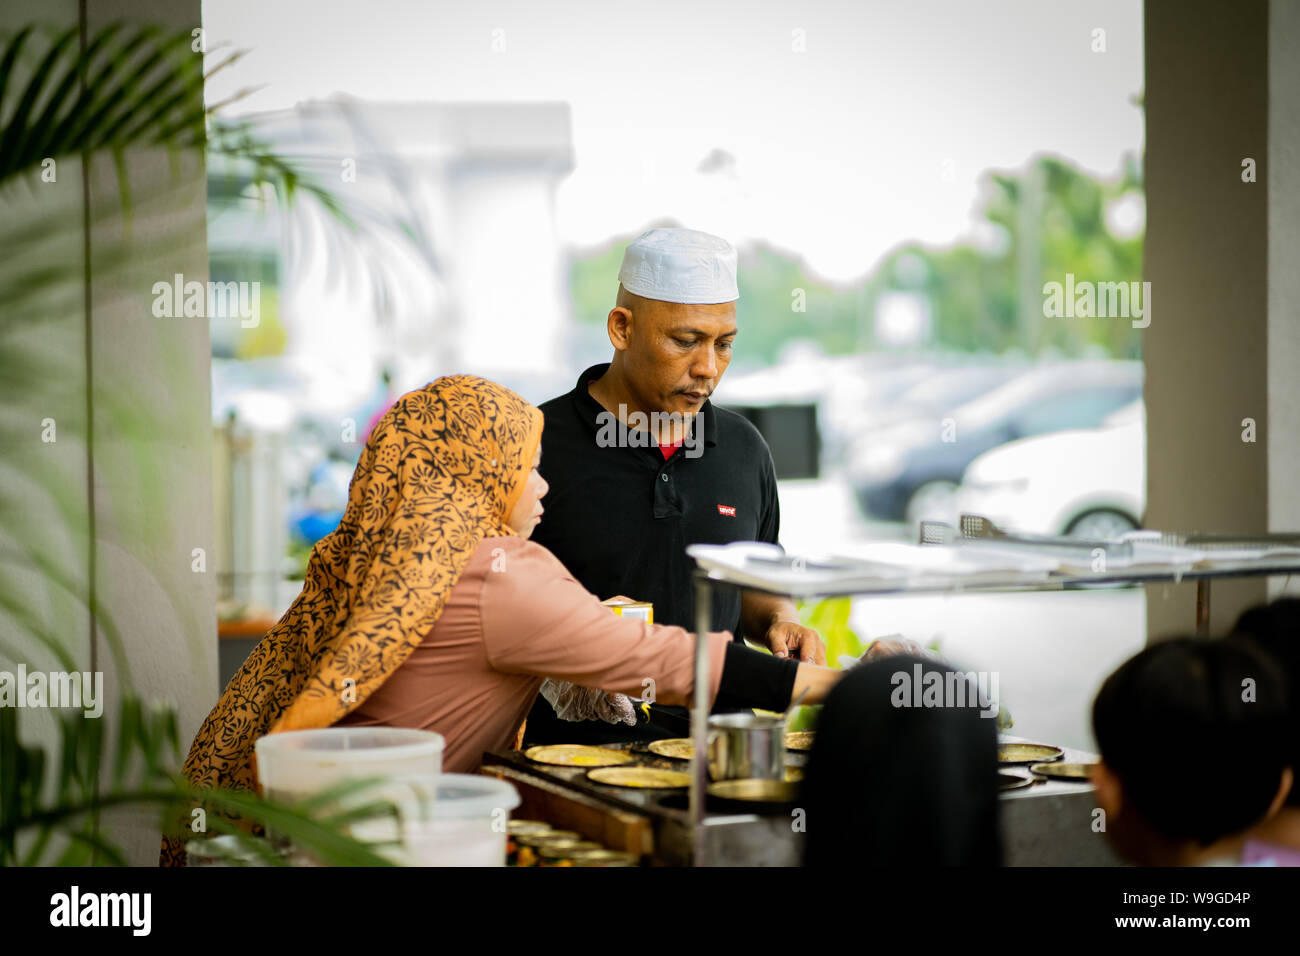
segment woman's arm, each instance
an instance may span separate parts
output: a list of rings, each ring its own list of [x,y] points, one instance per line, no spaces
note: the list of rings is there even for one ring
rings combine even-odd
[[[517,539],[502,539],[500,570],[487,572],[479,597],[482,637],[489,664],[502,672],[551,677],[602,690],[649,698],[668,704],[688,704],[693,692],[694,637],[683,628],[654,625],[616,615],[572,578],[555,557],[539,545]],[[724,632],[706,635],[709,646],[710,701],[716,697],[730,636]]]
[[[817,665],[802,663],[792,659],[776,657],[745,646],[737,641],[728,647],[716,704],[719,709],[736,709],[755,707],[771,711],[783,711],[807,688],[808,693],[803,702],[809,704],[821,703],[839,678],[841,672]]]
[[[479,600],[484,639],[490,665],[500,671],[550,677],[672,705],[691,705],[694,670],[694,636],[682,628],[654,625],[613,614],[578,583],[548,551],[532,543],[516,541],[508,545],[501,572],[488,572]],[[841,672],[768,655],[744,646],[724,632],[709,634],[710,703],[722,708],[754,707],[783,711],[805,687],[810,688],[805,704],[821,703]]]

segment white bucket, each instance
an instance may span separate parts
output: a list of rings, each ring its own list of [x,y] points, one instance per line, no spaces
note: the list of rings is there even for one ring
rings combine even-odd
[[[400,828],[391,817],[356,823],[350,828],[354,837],[367,840],[401,841],[401,848],[384,848],[376,851],[400,865],[458,867],[505,866],[506,860],[506,838],[509,813],[521,803],[513,785],[491,777],[469,774],[420,775],[395,779],[347,800],[386,801],[398,806],[403,818]]]
[[[417,729],[384,727],[333,727],[273,734],[259,738],[255,743],[258,777],[264,791],[269,799],[289,800],[318,793],[345,780],[373,777],[387,777],[440,773],[444,739],[440,734]]]

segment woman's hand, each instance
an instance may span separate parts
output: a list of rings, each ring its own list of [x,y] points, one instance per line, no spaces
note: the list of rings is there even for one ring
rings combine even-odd
[[[633,727],[636,723],[635,709],[629,698],[621,694],[609,693],[599,689],[583,687],[569,682],[548,678],[543,681],[540,691],[561,719],[572,722],[597,719],[610,723],[624,723]]]
[[[601,697],[596,700],[596,708],[600,719],[610,723],[623,723],[629,726],[635,726],[637,721],[635,706],[627,696],[622,694],[601,692]]]

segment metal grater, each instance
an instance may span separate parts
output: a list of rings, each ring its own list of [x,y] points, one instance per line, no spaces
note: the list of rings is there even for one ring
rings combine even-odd
[[[920,536],[919,545],[940,545],[951,544],[960,539],[961,535],[956,529],[942,522],[932,521],[921,521],[920,526]]]

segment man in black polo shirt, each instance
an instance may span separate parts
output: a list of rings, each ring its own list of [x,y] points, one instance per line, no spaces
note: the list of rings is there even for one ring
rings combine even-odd
[[[694,629],[693,563],[684,552],[688,544],[754,540],[777,543],[779,528],[777,485],[770,451],[760,433],[743,417],[712,405],[708,399],[729,363],[736,334],[736,251],[722,239],[690,230],[656,228],[629,245],[620,272],[617,302],[606,320],[614,361],[584,370],[573,391],[546,402],[541,471],[550,488],[534,540],[552,551],[584,587],[603,599],[621,595],[653,603],[654,622]],[[773,595],[719,591],[714,597],[712,629],[729,631],[792,661],[825,662],[824,647],[817,633],[799,624],[793,602]],[[685,735],[688,730],[685,709],[656,707],[648,723],[642,717],[634,727],[597,720],[563,721],[541,696],[526,721],[527,743],[627,741]]]

